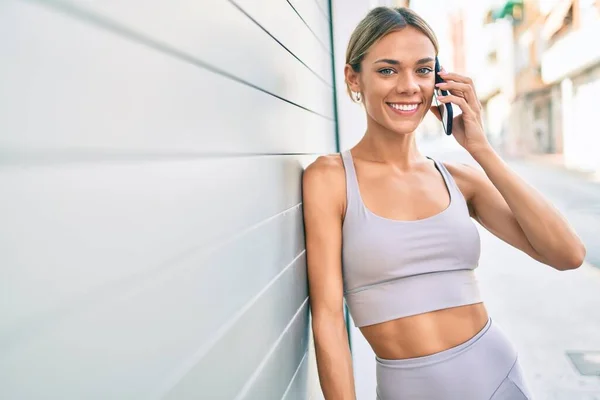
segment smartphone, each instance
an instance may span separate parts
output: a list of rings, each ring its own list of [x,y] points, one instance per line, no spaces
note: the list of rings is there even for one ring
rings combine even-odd
[[[453,111],[451,103],[439,104],[436,99],[436,104],[440,113],[443,127],[444,131],[447,135],[451,135],[452,133]],[[436,55],[435,62],[435,84],[445,82],[440,76],[439,74],[441,67],[438,59]],[[445,96],[449,94],[448,90],[444,90],[436,88],[436,96],[440,94]]]

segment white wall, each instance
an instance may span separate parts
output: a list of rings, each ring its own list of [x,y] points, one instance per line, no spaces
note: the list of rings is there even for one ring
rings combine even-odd
[[[347,46],[351,33],[363,17],[375,6],[372,0],[332,0],[334,63],[336,78],[335,80],[337,92],[336,96],[337,104],[339,134],[340,136],[340,149],[342,151],[354,146],[364,134],[366,127],[366,122],[363,109],[361,104],[354,103],[347,94],[344,75],[345,57]]]
[[[336,151],[329,27],[325,0],[216,0],[128,1],[4,0],[0,4],[0,188],[0,398],[5,399],[297,399],[316,398],[318,391],[310,335],[301,198],[302,158]]]

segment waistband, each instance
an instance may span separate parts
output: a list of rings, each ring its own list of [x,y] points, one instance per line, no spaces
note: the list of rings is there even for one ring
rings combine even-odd
[[[393,360],[380,358],[375,356],[377,363],[385,367],[400,368],[410,368],[421,367],[442,362],[458,355],[468,350],[489,332],[492,325],[492,319],[490,317],[485,325],[477,334],[467,341],[459,345],[437,353],[421,357]]]
[[[355,326],[360,327],[404,317],[442,309],[478,303],[482,300],[477,278],[473,269],[456,269],[454,270],[440,271],[409,276],[363,287],[358,289],[345,290],[345,298]]]

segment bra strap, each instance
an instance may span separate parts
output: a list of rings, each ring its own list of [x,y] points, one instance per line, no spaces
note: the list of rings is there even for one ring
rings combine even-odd
[[[346,180],[346,188],[347,208],[349,211],[352,205],[353,208],[355,204],[358,204],[360,194],[359,192],[358,181],[354,164],[352,156],[350,150],[347,150],[341,153],[342,159],[344,165]]]
[[[433,160],[437,168],[440,172],[448,188],[452,193],[450,194],[455,194],[460,197],[463,197],[461,192],[459,188],[454,179],[443,163],[431,158],[429,159]]]

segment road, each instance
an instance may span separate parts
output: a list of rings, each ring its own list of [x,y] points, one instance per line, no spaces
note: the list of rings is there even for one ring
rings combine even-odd
[[[583,376],[567,353],[585,353],[590,366],[600,366],[600,353],[592,357],[591,352],[600,351],[600,269],[591,263],[600,264],[600,184],[587,181],[577,174],[539,163],[512,160],[508,163],[517,173],[546,196],[566,217],[584,241],[588,250],[587,262],[577,270],[560,272],[541,264],[501,241],[481,227],[482,255],[477,274],[487,308],[494,321],[500,325],[519,350],[521,362],[536,400],[600,400],[600,376]],[[373,354],[358,330],[352,329],[358,400],[374,398],[375,378]],[[473,162],[465,152],[449,143],[420,145],[424,153],[441,160]]]

